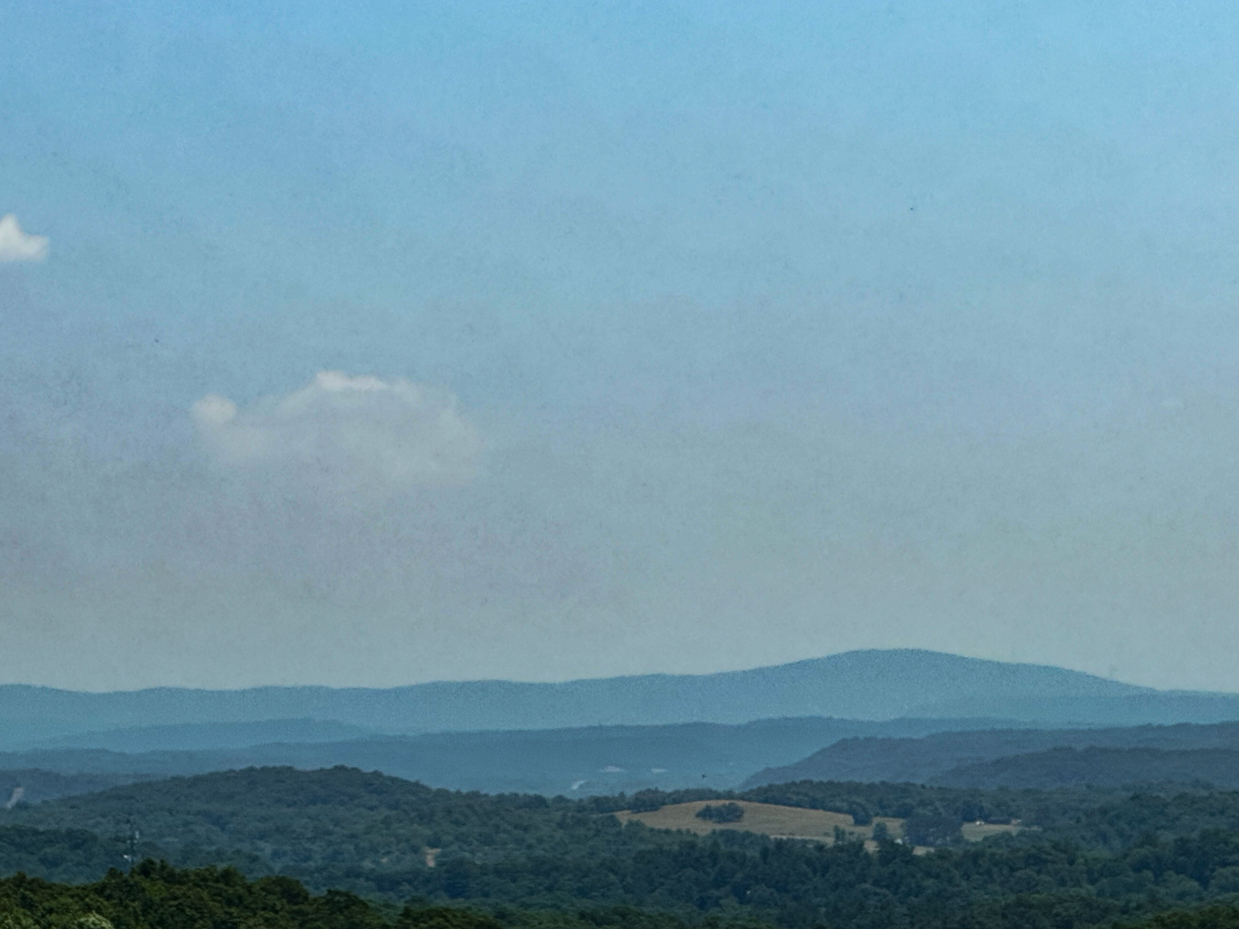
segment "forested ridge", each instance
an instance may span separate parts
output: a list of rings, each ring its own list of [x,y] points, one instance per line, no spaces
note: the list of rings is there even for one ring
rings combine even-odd
[[[145,860],[127,874],[113,868],[99,881],[82,885],[53,883],[19,874],[0,880],[0,927],[7,929],[320,929],[581,929],[613,926],[640,929],[717,929],[746,926],[971,929],[1070,929],[1097,925],[1124,929],[1239,929],[1239,867],[1209,870],[1213,854],[1234,855],[1234,843],[1214,836],[1197,843],[1179,841],[1166,846],[1144,846],[1121,867],[1067,848],[1028,849],[999,868],[983,850],[919,858],[891,843],[873,856],[856,844],[806,849],[778,842],[755,856],[714,843],[685,843],[670,856],[646,862],[650,869],[673,867],[667,877],[681,885],[681,892],[661,895],[652,883],[642,906],[579,901],[565,906],[531,901],[522,907],[482,900],[435,900],[418,895],[400,905],[336,889],[315,895],[287,875],[249,879],[235,868],[176,869],[157,861]],[[1203,902],[1193,872],[1203,879],[1224,880],[1230,892]],[[742,906],[726,901],[741,896],[771,895]],[[691,906],[681,904],[685,894],[699,894]],[[781,894],[790,899],[781,906],[775,898]]]
[[[1205,725],[1150,725],[1103,728],[974,728],[898,737],[861,735],[838,739],[792,764],[767,768],[749,777],[744,786],[751,787],[805,779],[818,781],[911,782],[950,787],[1022,787],[1046,789],[1075,784],[1120,786],[1163,782],[1210,783],[1217,788],[1239,788],[1236,760],[1239,756],[1239,723],[1231,721]]]
[[[686,924],[675,916],[620,908],[569,913],[525,911],[510,908],[491,913],[472,908],[438,906],[417,901],[405,906],[384,906],[338,890],[315,895],[290,877],[268,877],[251,880],[232,868],[175,869],[148,859],[127,873],[112,869],[99,881],[83,885],[52,883],[19,875],[0,880],[0,929],[311,929],[587,929],[685,929]]]
[[[98,894],[125,884],[113,871],[131,853],[170,865],[143,864],[132,886],[197,886],[204,900],[230,881],[266,899],[299,881],[308,896],[273,923],[269,913],[253,925],[333,926],[325,909],[347,900],[387,925],[410,900],[420,909],[467,906],[507,925],[591,924],[649,918],[654,926],[699,925],[703,920],[770,924],[788,929],[906,927],[910,929],[980,929],[986,927],[1077,929],[1140,922],[1163,912],[1208,909],[1225,926],[1239,900],[1239,794],[1206,790],[959,790],[904,784],[801,783],[763,787],[740,794],[699,790],[571,800],[527,795],[488,795],[435,789],[379,774],[341,768],[329,770],[253,769],[139,784],[13,809],[0,830],[0,872],[29,874],[26,885],[53,894],[35,878],[83,884],[68,895]],[[836,844],[781,840],[726,828],[702,837],[621,823],[610,812],[717,798],[850,812],[859,823],[876,816],[946,825],[932,854],[915,854],[911,845],[883,839],[874,849],[840,835]],[[1020,822],[1021,832],[967,845],[958,834],[961,821]],[[122,913],[115,925],[145,925]],[[225,920],[191,925],[233,925]]]

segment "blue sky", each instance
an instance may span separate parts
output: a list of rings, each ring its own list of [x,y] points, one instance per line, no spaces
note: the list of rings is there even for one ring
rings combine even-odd
[[[382,684],[502,675],[530,679],[744,667],[861,647],[920,646],[994,658],[1050,662],[1155,685],[1239,690],[1228,656],[1235,647],[1239,320],[1238,14],[1230,4],[1094,3],[451,4],[36,4],[17,1],[0,10],[0,212],[51,244],[41,259],[0,261],[0,565],[1,679],[86,687],[279,683]]]

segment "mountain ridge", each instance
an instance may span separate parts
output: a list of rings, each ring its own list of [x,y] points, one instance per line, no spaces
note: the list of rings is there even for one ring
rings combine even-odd
[[[198,775],[213,771],[254,767],[290,766],[304,771],[342,766],[374,770],[435,786],[495,793],[514,792],[580,795],[654,788],[677,789],[705,786],[722,789],[737,786],[745,777],[774,763],[789,763],[841,738],[871,735],[905,736],[1011,724],[996,720],[935,720],[914,718],[875,722],[806,717],[755,721],[743,724],[685,723],[662,726],[489,731],[376,736],[337,742],[276,742],[198,750],[158,749],[142,752],[118,752],[98,745],[99,739],[82,738],[95,747],[41,747],[21,752],[0,753],[0,775],[4,769],[37,769],[69,775],[131,776],[135,780],[157,777]],[[124,730],[131,743],[142,730]]]
[[[573,728],[597,725],[663,725],[702,722],[736,725],[761,719],[815,716],[874,721],[911,717],[1001,717],[1015,721],[1062,725],[1206,722],[1239,718],[1239,696],[1166,692],[1046,665],[1007,663],[915,649],[854,651],[778,665],[700,675],[654,674],[548,683],[503,681],[432,682],[391,688],[265,687],[231,690],[169,688],[89,693],[26,685],[0,685],[0,742],[11,749],[86,732],[137,727],[304,719],[358,726],[382,733],[421,734],[433,732]]]
[[[859,736],[841,739],[790,765],[765,769],[747,779],[744,786],[749,787],[806,780],[827,781],[903,782],[965,786],[969,772],[1006,771],[1023,759],[1067,749],[1156,750],[1163,752],[1217,750],[1239,751],[1239,721],[1207,724],[1144,725],[1109,728],[1041,729],[1028,727],[965,731],[948,731],[908,737]]]

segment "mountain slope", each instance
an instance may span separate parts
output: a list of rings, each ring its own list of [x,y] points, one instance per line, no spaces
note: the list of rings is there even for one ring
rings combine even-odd
[[[307,719],[277,719],[239,722],[190,723],[93,731],[51,738],[32,747],[36,750],[74,749],[99,750],[122,753],[136,753],[156,751],[196,751],[216,749],[237,749],[273,743],[320,743],[359,739],[376,733],[363,727],[338,722]]]
[[[1209,721],[1239,718],[1239,699],[1230,695],[1165,693],[1053,667],[995,662],[917,650],[849,652],[785,665],[706,675],[656,675],[551,683],[525,683],[505,681],[439,682],[387,689],[304,687],[268,687],[234,691],[163,689],[96,694],[14,685],[0,687],[0,739],[11,748],[86,731],[131,727],[299,719],[331,721],[394,733],[562,728],[601,725],[657,725],[690,722],[737,723],[766,718],[814,716],[877,720],[909,716],[999,717],[1022,721],[1129,724],[1144,722]]]
[[[1207,725],[1142,726],[1106,729],[1006,729],[964,732],[943,732],[915,738],[853,738],[841,740],[789,766],[761,771],[746,782],[747,786],[808,780],[937,783],[937,779],[955,771],[951,786],[966,786],[960,770],[1000,759],[1065,748],[1156,749],[1164,751],[1205,750],[1239,750],[1239,722]]]
[[[500,856],[530,851],[581,859],[600,856],[608,849],[637,849],[674,840],[623,828],[611,817],[601,817],[569,801],[517,795],[494,797],[437,790],[397,778],[343,768],[305,772],[284,768],[247,769],[133,784],[83,796],[73,796],[13,810],[0,824],[88,830],[104,837],[125,834],[136,826],[151,849],[183,861],[204,848],[258,857],[272,867],[294,874],[339,864],[395,872],[425,868],[426,847],[441,848],[445,855]]]
[[[1239,787],[1239,748],[1180,749],[1087,747],[1083,748],[1059,747],[1040,752],[1008,756],[989,761],[960,766],[932,779],[933,785],[962,788],[997,789],[1050,789],[1066,786],[1120,787],[1147,784],[1204,784],[1231,790]]]
[[[574,729],[447,733],[316,742],[227,745],[205,750],[126,753],[97,749],[41,749],[0,755],[0,765],[75,773],[90,772],[116,777],[126,775],[190,775],[235,768],[284,765],[304,769],[350,766],[455,789],[580,795],[658,787],[668,789],[691,787],[731,788],[764,767],[791,762],[839,739],[866,735],[905,736],[999,724],[994,721],[907,719],[879,722],[813,718],[761,720],[741,725],[698,723],[641,727],[590,727]],[[123,732],[126,741],[145,745],[165,731],[161,728],[148,735],[144,729]],[[235,735],[231,725],[222,728],[224,735]],[[192,728],[194,738],[204,737],[204,731]],[[260,731],[246,726],[241,734]]]

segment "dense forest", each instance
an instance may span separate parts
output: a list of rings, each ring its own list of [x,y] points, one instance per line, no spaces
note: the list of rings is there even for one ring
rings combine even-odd
[[[743,786],[751,787],[799,780],[879,782],[911,782],[950,787],[1008,788],[1048,788],[1076,784],[1121,786],[1165,782],[1208,782],[1219,788],[1239,788],[1239,723],[1224,722],[1208,725],[1135,726],[1101,729],[963,729],[906,737],[852,737],[839,739],[791,765],[764,769],[750,777]]]
[[[655,898],[640,908],[629,905],[526,906],[465,904],[415,897],[402,904],[382,902],[337,889],[316,895],[287,875],[249,879],[234,868],[175,869],[161,862],[145,860],[126,873],[112,868],[97,882],[80,885],[53,883],[19,874],[0,880],[0,926],[4,929],[406,929],[689,929],[738,929],[773,925],[816,927],[941,927],[945,929],[1052,929],[1106,925],[1119,929],[1239,929],[1239,895],[1232,893],[1202,906],[1197,894],[1201,885],[1188,875],[1219,850],[1208,846],[1219,843],[1233,856],[1235,843],[1213,837],[1199,843],[1177,842],[1168,847],[1142,847],[1137,872],[1127,873],[1064,849],[1025,853],[1018,869],[991,870],[989,856],[978,849],[962,856],[918,858],[892,844],[871,855],[857,845],[797,850],[789,843],[777,843],[752,860],[709,843],[695,849],[686,843],[667,864],[683,868],[669,877],[706,894],[716,904],[683,908]],[[819,892],[779,908],[766,899],[749,906],[717,905],[723,894],[799,893],[816,884]],[[997,877],[1009,892],[969,892],[967,883],[990,883]],[[1231,866],[1224,876],[1228,887],[1239,889],[1239,868]],[[1110,887],[1090,893],[1085,879],[1100,876]],[[744,861],[741,872],[730,866]]]
[[[38,878],[84,885],[66,894],[92,899],[122,879],[109,869],[127,869],[127,854],[171,863],[142,865],[130,882],[237,882],[264,899],[300,881],[294,923],[259,922],[254,925],[330,925],[326,900],[369,901],[366,919],[392,922],[411,900],[419,912],[466,905],[503,924],[605,925],[620,912],[629,926],[643,913],[653,927],[723,922],[761,923],[795,929],[818,927],[945,929],[1105,926],[1143,921],[1160,913],[1205,907],[1219,926],[1234,920],[1229,907],[1239,904],[1239,794],[1209,790],[960,790],[904,784],[801,783],[763,787],[740,794],[699,790],[571,800],[528,795],[488,795],[434,789],[400,779],[344,768],[307,772],[276,768],[247,770],[137,784],[15,808],[0,829],[0,872],[28,874],[27,885],[53,894]],[[833,843],[783,840],[727,827],[702,836],[656,830],[609,815],[620,809],[653,809],[690,800],[718,800],[715,811],[737,800],[849,812],[859,824],[877,817],[899,817],[910,834],[921,829],[930,853],[885,837],[867,846],[843,833]],[[974,843],[964,842],[959,825],[976,821],[1020,823],[1020,831]],[[100,906],[94,910],[122,925],[142,926],[144,917]],[[229,865],[233,870],[192,870]]]
[[[583,911],[579,913],[523,911],[509,908],[493,913],[462,907],[448,907],[416,902],[402,907],[377,905],[350,893],[335,890],[314,896],[300,883],[288,877],[266,877],[251,881],[232,868],[176,869],[148,859],[127,873],[112,869],[98,882],[76,886],[48,882],[18,875],[0,881],[0,929],[273,929],[541,929],[685,929],[686,924],[675,916],[621,908]]]

